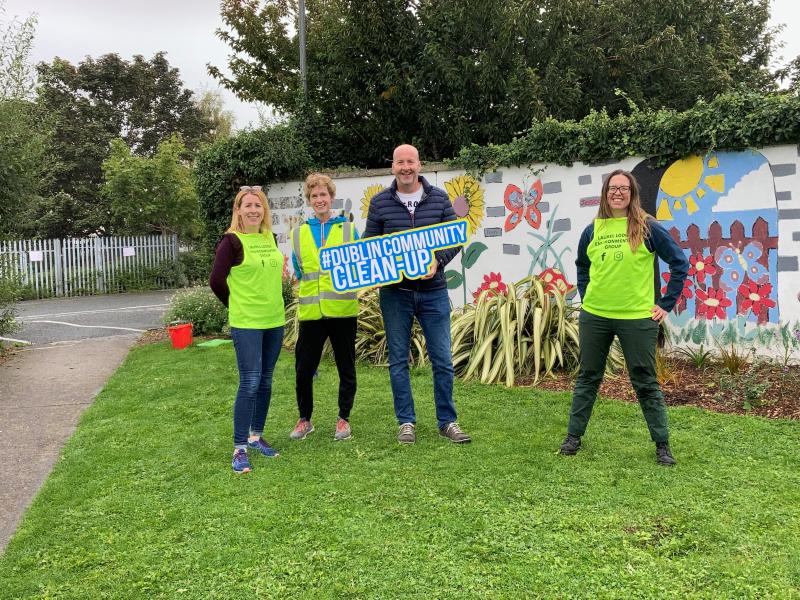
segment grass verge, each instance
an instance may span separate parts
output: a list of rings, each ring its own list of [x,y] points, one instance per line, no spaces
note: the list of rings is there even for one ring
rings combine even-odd
[[[324,361],[316,385],[315,433],[299,443],[287,439],[296,419],[292,355],[283,355],[278,365],[265,437],[282,453],[280,459],[253,458],[254,472],[238,477],[230,471],[232,399],[237,381],[232,347],[176,351],[156,343],[135,349],[87,412],[0,561],[0,597],[129,598],[429,597],[797,597],[800,580],[800,423],[716,414],[692,408],[670,409],[672,445],[679,464],[675,469],[659,468],[637,405],[599,400],[582,451],[574,458],[555,454],[565,430],[570,394],[455,383],[461,424],[475,441],[458,447],[436,434],[429,369],[413,370],[412,383],[417,398],[418,444],[398,446],[387,371],[359,366],[359,389],[352,417],[353,440],[334,443],[336,367]]]

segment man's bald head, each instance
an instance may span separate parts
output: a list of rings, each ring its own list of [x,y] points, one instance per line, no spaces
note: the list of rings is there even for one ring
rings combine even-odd
[[[419,189],[420,184],[418,179],[421,168],[418,151],[415,147],[409,144],[403,144],[395,148],[393,153],[392,172],[396,179],[398,191],[402,193],[412,193]]]
[[[407,144],[401,144],[394,149],[393,156],[393,162],[397,160],[398,155],[403,156],[413,156],[419,162],[419,154],[417,149],[413,145]]]

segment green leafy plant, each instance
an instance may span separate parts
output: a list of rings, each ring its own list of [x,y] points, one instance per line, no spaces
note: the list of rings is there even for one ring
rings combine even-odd
[[[178,259],[189,286],[199,286],[204,285],[208,282],[210,274],[211,266],[213,262],[214,256],[209,249],[203,246],[193,247],[189,250],[178,254]]]
[[[704,369],[710,362],[713,356],[711,349],[704,349],[703,344],[700,344],[699,348],[687,347],[679,347],[674,350],[675,354],[687,360],[697,369]]]
[[[21,299],[23,290],[11,261],[6,257],[0,257],[0,335],[5,335],[18,330],[19,324],[15,318],[15,305]]]
[[[388,366],[388,350],[385,329],[379,303],[379,295],[376,289],[359,292],[359,298],[360,304],[355,349],[357,359],[376,365]],[[409,362],[414,366],[422,366],[428,362],[424,336],[419,323],[415,320],[412,326]]]
[[[170,299],[169,306],[162,321],[167,325],[176,321],[183,322],[191,322],[193,326],[193,334],[198,335],[215,335],[224,333],[227,323],[228,313],[227,309],[214,295],[209,288],[198,287],[179,291]]]
[[[379,303],[379,293],[376,289],[358,291],[359,303],[358,325],[356,334],[355,351],[357,359],[378,366],[388,366],[388,349],[383,319]],[[413,366],[422,366],[428,363],[425,339],[419,323],[415,320],[412,326],[410,350],[410,361]],[[288,349],[294,349],[297,342],[299,323],[296,316],[298,305],[297,298],[293,296],[292,301],[286,304],[287,323],[284,340],[284,346]],[[323,353],[330,352],[330,344],[326,342]]]
[[[730,346],[719,345],[720,362],[729,375],[736,376],[747,367],[749,355],[755,355],[755,348],[747,348],[741,345],[737,345],[734,341],[730,341]]]
[[[473,173],[480,174],[503,167],[544,163],[571,165],[577,160],[589,164],[635,156],[650,156],[658,166],[694,153],[704,154],[710,150],[739,150],[786,143],[796,143],[800,138],[800,121],[796,117],[800,107],[800,97],[793,93],[765,94],[749,91],[731,91],[716,96],[712,101],[700,99],[686,111],[647,109],[609,115],[605,108],[593,111],[579,121],[547,119],[536,120],[525,134],[506,144],[474,145],[463,147],[457,158],[448,163]]]
[[[106,291],[112,292],[146,291],[150,290],[176,288],[186,286],[188,281],[184,273],[182,262],[166,259],[154,265],[149,265],[142,263],[132,263],[114,270],[108,275],[105,283]]]
[[[466,305],[454,313],[452,320],[452,341],[453,363],[457,375],[465,379],[478,379],[484,383],[502,382],[510,388],[518,377],[533,377],[534,383],[557,368],[574,369],[578,363],[578,327],[573,308],[569,307],[560,293],[547,293],[542,281],[534,276],[530,276],[509,285],[506,295],[483,292],[474,305]],[[615,352],[610,352],[611,362],[621,363],[619,355]]]
[[[672,384],[678,381],[680,376],[680,371],[677,369],[668,352],[658,346],[656,349],[656,377],[660,385]]]
[[[743,368],[735,374],[726,371],[720,378],[719,389],[716,395],[717,400],[733,406],[740,407],[747,411],[763,405],[762,397],[771,385],[766,370],[766,364],[756,363]]]
[[[297,312],[299,305],[298,297],[294,294],[290,301],[285,303],[286,324],[284,331],[284,339],[283,343],[284,347],[293,351],[296,345],[299,332],[299,323],[297,317]]]

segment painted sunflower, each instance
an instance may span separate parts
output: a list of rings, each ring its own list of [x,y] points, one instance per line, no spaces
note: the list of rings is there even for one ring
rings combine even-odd
[[[453,205],[454,210],[458,218],[467,218],[470,236],[480,228],[484,215],[484,191],[478,180],[468,175],[463,175],[454,178],[444,183],[446,190]]]
[[[367,219],[370,204],[373,197],[385,187],[377,183],[369,186],[365,189],[361,199],[361,214],[362,218]]]

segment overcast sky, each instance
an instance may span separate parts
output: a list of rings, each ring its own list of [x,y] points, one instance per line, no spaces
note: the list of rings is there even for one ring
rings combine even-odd
[[[206,64],[211,63],[221,68],[226,68],[229,48],[213,34],[221,24],[217,0],[45,0],[5,0],[6,19],[14,15],[24,17],[36,12],[38,20],[33,58],[34,62],[47,61],[59,56],[75,64],[88,55],[94,57],[114,52],[127,59],[138,53],[148,58],[158,51],[165,50],[171,65],[179,69],[185,85],[191,89],[216,88],[216,83],[206,72]],[[786,43],[781,53],[788,59],[800,54],[800,2],[796,0],[772,0],[772,24],[786,23],[781,39]],[[227,108],[236,113],[238,129],[259,122],[256,105],[241,102],[229,92],[222,90]]]

